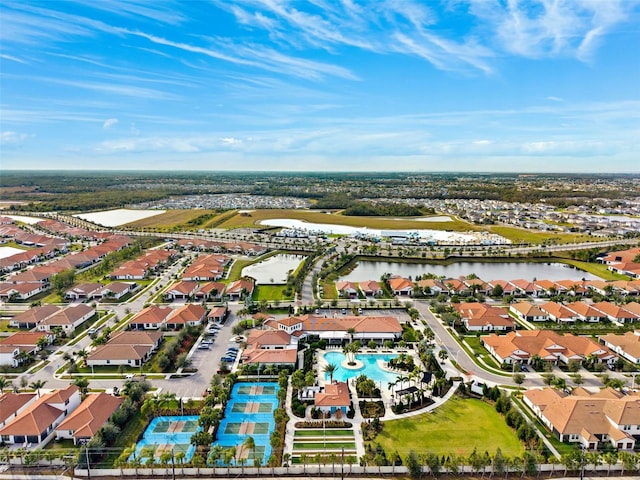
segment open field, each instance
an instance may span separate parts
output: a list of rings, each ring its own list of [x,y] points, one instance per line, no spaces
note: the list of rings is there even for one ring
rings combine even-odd
[[[571,265],[579,269],[587,272],[597,276],[605,280],[629,280],[630,278],[624,275],[613,272],[607,269],[607,265],[598,263],[591,263],[577,260],[567,259],[563,259],[562,262]]]
[[[420,221],[410,218],[395,219],[382,217],[368,217],[344,216],[337,214],[329,214],[317,211],[290,209],[253,210],[249,215],[237,214],[219,225],[220,228],[232,229],[239,228],[254,228],[259,225],[259,221],[270,219],[293,219],[316,223],[325,223],[358,227],[365,227],[377,229],[406,230],[419,230],[426,229],[458,231],[482,230],[469,223],[456,219],[446,222],[428,222]]]
[[[566,243],[585,242],[602,240],[584,234],[562,233],[550,233],[534,231],[530,230],[507,226],[492,226],[487,229],[494,233],[509,239],[515,243],[520,243],[541,244],[545,242],[551,241],[562,244]]]
[[[147,228],[170,229],[181,226],[191,220],[205,214],[215,214],[215,210],[188,209],[190,210],[169,210],[164,213],[154,216],[142,219],[126,224],[127,227],[138,228]]]
[[[487,451],[493,455],[499,446],[505,456],[523,455],[524,449],[513,430],[508,427],[503,419],[491,405],[476,399],[462,399],[454,397],[431,413],[403,419],[384,422],[384,429],[374,440],[390,453],[397,450],[402,458],[412,450],[421,453],[433,452],[439,455],[453,453],[460,455],[469,455],[475,447],[481,453]],[[412,440],[409,446],[406,441],[407,437]]]

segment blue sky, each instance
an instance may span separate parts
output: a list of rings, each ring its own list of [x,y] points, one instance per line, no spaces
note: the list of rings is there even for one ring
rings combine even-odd
[[[183,1],[143,0],[1,1],[0,10],[0,158],[3,169],[95,169],[353,171],[456,171],[640,172],[640,0],[441,0],[364,0],[199,0]]]

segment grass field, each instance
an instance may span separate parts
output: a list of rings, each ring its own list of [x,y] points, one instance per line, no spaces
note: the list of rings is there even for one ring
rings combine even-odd
[[[541,244],[546,241],[553,241],[561,244],[568,243],[596,241],[599,239],[582,234],[562,233],[546,233],[513,227],[505,226],[492,226],[488,229],[494,233],[502,236],[516,243]]]
[[[283,293],[286,288],[286,285],[256,285],[256,291],[254,295],[254,299],[258,301],[262,301],[289,300],[294,297],[291,295],[287,296]]]
[[[264,209],[251,212],[250,216],[238,214],[217,226],[221,228],[231,229],[240,228],[253,228],[263,220],[281,218],[294,219],[317,223],[328,223],[332,224],[381,229],[409,229],[413,230],[420,229],[446,230],[457,231],[481,230],[480,228],[469,223],[455,219],[449,222],[423,222],[408,218],[397,219],[381,217],[368,217],[346,216],[325,213],[318,211],[287,209]]]
[[[324,429],[326,430],[318,429],[300,429],[295,431],[294,437],[320,437],[327,436],[325,437],[338,436],[353,436],[353,431],[345,429]]]
[[[504,420],[489,404],[477,399],[461,399],[454,397],[442,406],[430,413],[398,420],[384,422],[383,431],[374,439],[388,452],[397,451],[403,458],[411,450],[421,453],[433,452],[439,455],[453,453],[460,455],[469,455],[475,447],[481,453],[487,451],[492,455],[499,447],[506,456],[522,455],[524,449],[514,432],[506,424]],[[410,445],[406,440],[411,439]]]
[[[216,210],[190,209],[188,210],[168,210],[164,213],[126,224],[127,227],[142,228],[148,228],[171,229],[179,226],[193,219],[205,214],[214,214]]]
[[[630,278],[625,275],[620,274],[612,272],[608,270],[607,265],[587,262],[577,260],[567,259],[563,259],[562,262],[576,267],[577,268],[597,276],[605,280],[630,280]]]

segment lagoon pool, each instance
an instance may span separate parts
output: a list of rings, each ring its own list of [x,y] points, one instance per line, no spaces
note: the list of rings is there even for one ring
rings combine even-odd
[[[342,352],[328,352],[324,354],[324,358],[328,364],[335,364],[337,368],[332,378],[337,381],[344,381],[361,375],[365,375],[376,382],[394,382],[399,378],[397,374],[388,372],[380,368],[377,363],[378,359],[386,362],[399,356],[396,354],[356,354],[355,358],[364,364],[358,369],[347,369],[341,366],[346,357]],[[326,375],[326,380],[329,380],[329,375]]]

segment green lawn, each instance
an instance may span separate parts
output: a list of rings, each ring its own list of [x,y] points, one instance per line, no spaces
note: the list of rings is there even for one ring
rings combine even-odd
[[[291,295],[287,296],[283,293],[286,288],[286,285],[258,285],[254,294],[254,300],[259,301],[263,300],[267,301],[284,300],[289,300],[294,297]]]
[[[337,449],[341,448],[350,449],[356,449],[354,442],[328,442],[312,442],[306,443],[294,442],[294,450],[312,450]]]
[[[328,429],[324,430],[320,429],[306,429],[302,430],[296,430],[294,436],[297,437],[312,437],[314,436],[321,437],[325,434],[327,437],[334,436],[353,436],[353,431],[345,429]]]
[[[524,449],[514,431],[507,426],[504,420],[489,404],[477,399],[461,399],[454,397],[442,406],[430,413],[398,420],[384,422],[384,428],[374,441],[380,444],[388,452],[398,451],[403,458],[411,450],[421,453],[433,452],[439,455],[453,453],[460,455],[469,455],[476,447],[481,454],[487,451],[493,455],[499,446],[505,456],[523,455]],[[406,439],[412,439],[409,445]]]
[[[488,227],[490,231],[509,239],[516,243],[541,244],[546,241],[553,241],[562,244],[567,243],[596,241],[599,239],[582,234],[566,233],[551,233],[535,231],[521,228],[500,225]]]

